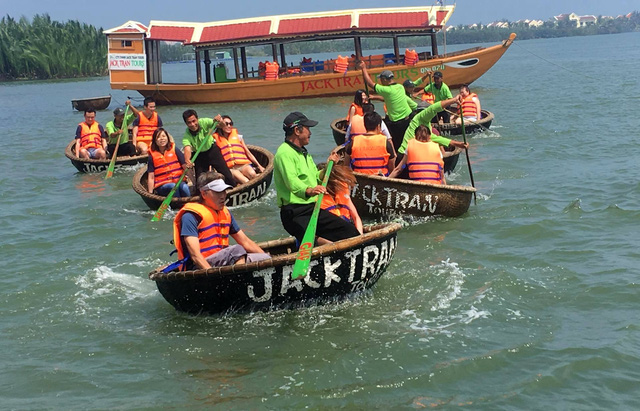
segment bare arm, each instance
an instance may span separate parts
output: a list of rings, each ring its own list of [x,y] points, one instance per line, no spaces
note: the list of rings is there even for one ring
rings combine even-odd
[[[231,235],[231,237],[249,253],[264,253],[264,250],[260,247],[252,240],[241,230],[236,233]]]
[[[241,141],[245,152],[250,161],[257,167],[260,173],[264,172],[265,168],[259,163],[253,154],[246,145],[246,144],[243,138]]]
[[[478,98],[475,98],[473,99],[476,104],[477,119],[478,121],[480,120],[482,116],[481,115],[481,106],[480,102]]]
[[[132,105],[130,100],[126,100],[125,103],[136,117],[140,116],[139,115],[139,110],[138,110]]]
[[[211,268],[211,265],[209,264],[201,253],[199,239],[193,236],[187,236],[183,237],[186,247],[189,253],[191,259],[198,268],[202,269],[206,269]]]
[[[363,226],[362,221],[357,211],[357,210],[350,197],[347,198],[348,201],[347,206],[348,207],[355,226],[360,233],[361,234],[363,234]]]
[[[400,162],[394,169],[388,177],[391,178],[397,178],[397,177],[401,172],[404,167],[405,167],[407,158],[406,152],[405,155]]]
[[[149,172],[147,181],[148,183],[148,189],[149,193],[153,193],[155,183],[155,179],[154,172]]]
[[[137,144],[137,140],[138,128],[139,128],[138,126],[134,126],[132,132],[132,142],[135,147]]]
[[[374,88],[376,83],[372,80],[367,70],[366,65],[364,61],[360,61],[358,65],[358,67],[362,72],[363,78],[367,85],[373,89]]]

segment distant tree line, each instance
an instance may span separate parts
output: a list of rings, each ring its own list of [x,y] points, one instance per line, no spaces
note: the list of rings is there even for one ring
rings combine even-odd
[[[107,42],[101,28],[75,21],[70,21],[63,23],[52,21],[48,14],[34,16],[30,23],[25,17],[16,20],[7,15],[0,20],[0,79],[8,80],[25,78],[32,79],[42,79],[80,77],[106,75],[107,71],[106,57],[107,51]]]

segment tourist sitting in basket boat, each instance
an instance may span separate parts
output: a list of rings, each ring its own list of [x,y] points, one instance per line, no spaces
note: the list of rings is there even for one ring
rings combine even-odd
[[[481,117],[481,104],[478,97],[476,93],[471,93],[469,88],[466,84],[460,87],[459,92],[462,99],[461,105],[463,114],[464,120],[467,121],[477,122]],[[462,123],[459,115],[455,115],[451,117],[451,122],[459,125]]]
[[[362,221],[357,210],[350,197],[350,190],[357,184],[357,180],[351,169],[347,165],[334,164],[326,188],[326,192],[323,196],[321,208],[332,213],[353,224],[362,235],[363,229]],[[323,181],[326,171],[326,167],[319,173],[319,178]]]
[[[76,137],[75,152],[78,157],[82,159],[92,159],[105,160],[107,147],[106,135],[103,127],[95,120],[96,114],[95,110],[86,110],[84,113],[84,121],[78,124],[76,131]]]
[[[437,143],[431,141],[431,131],[426,125],[421,125],[416,129],[415,138],[410,140],[407,145],[406,154],[389,176],[391,178],[397,178],[405,167],[408,169],[409,179],[435,184],[446,184],[444,173],[444,148]]]
[[[186,167],[186,163],[183,153],[176,147],[172,136],[164,128],[158,128],[154,132],[150,146],[148,164],[148,176],[147,183],[149,192],[162,196],[167,196],[177,183]],[[190,197],[190,191],[187,183],[183,180],[176,191],[174,197]]]
[[[353,135],[366,134],[366,129],[364,125],[364,116],[368,113],[372,113],[376,110],[372,103],[364,103],[362,106],[363,115],[354,115],[351,122],[347,128],[345,135],[345,144],[347,144],[351,139]],[[385,135],[391,141],[391,136],[384,120],[381,124],[381,133]]]
[[[205,269],[248,262],[260,261],[271,257],[242,231],[230,211],[225,205],[226,199],[226,190],[232,187],[224,182],[222,174],[215,172],[205,172],[198,177],[198,184],[200,191],[201,201],[186,204],[175,217],[173,227],[173,240],[177,249],[179,261],[166,268],[168,270],[178,267],[182,270]],[[229,245],[229,237],[233,238],[238,244]]]
[[[364,115],[363,110],[363,105],[369,102],[369,98],[365,90],[359,89],[355,92],[354,100],[351,104],[348,111],[347,118],[347,122],[350,123],[354,115],[360,115],[360,116]]]
[[[107,149],[110,157],[113,155],[118,139],[120,140],[117,154],[121,156],[136,156],[136,151],[135,147],[129,139],[129,134],[128,125],[132,124],[132,123],[139,114],[139,111],[128,100],[124,103],[130,110],[125,117],[125,110],[119,107],[113,111],[114,119],[105,125],[105,131],[107,135]]]
[[[223,115],[219,123],[213,136],[227,165],[236,181],[241,184],[249,181],[257,176],[255,168],[260,173],[264,172],[264,167],[259,163],[255,157],[247,147],[242,135],[238,134],[231,117],[227,115]]]
[[[133,143],[136,147],[137,152],[142,155],[147,154],[154,131],[159,127],[163,127],[163,123],[156,111],[156,101],[151,97],[145,97],[143,104],[144,109],[138,112],[138,117],[134,120],[132,133]]]
[[[215,119],[209,118],[198,118],[197,112],[191,108],[183,112],[183,119],[187,127],[182,140],[185,158],[188,167],[193,167],[192,157],[198,149],[203,144],[200,152],[195,160],[195,166],[196,182],[199,175],[208,171],[212,167],[218,172],[223,174],[225,182],[229,185],[233,186],[238,185],[225,161],[219,148],[215,143],[212,132],[217,122],[222,122],[222,117],[218,114]]]
[[[386,136],[381,133],[381,125],[382,121],[381,117],[377,112],[365,114],[364,122],[367,133],[354,136],[350,142],[345,145],[345,160],[348,165],[349,163],[354,171],[369,174],[373,174],[388,175],[394,168],[396,155],[392,143]]]

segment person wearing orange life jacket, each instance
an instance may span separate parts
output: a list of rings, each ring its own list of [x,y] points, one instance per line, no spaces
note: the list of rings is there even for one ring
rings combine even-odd
[[[351,169],[347,166],[335,164],[332,169],[326,188],[327,192],[324,195],[321,204],[321,209],[328,211],[354,224],[359,233],[363,234],[363,228],[362,221],[355,206],[350,197],[350,189],[357,184],[357,180]],[[326,172],[326,168],[319,173],[319,178],[323,179]]]
[[[106,135],[104,129],[99,123],[95,121],[95,110],[86,110],[84,113],[84,122],[79,123],[76,130],[76,137],[75,152],[77,156],[83,159],[98,159],[102,160],[106,159],[106,146],[107,148]]]
[[[469,87],[466,85],[462,85],[459,90],[460,96],[462,97],[462,101],[461,105],[463,113],[464,119],[469,121],[476,122],[481,118],[481,105],[478,97],[476,93],[471,93]],[[456,116],[452,117],[452,122],[455,122],[457,124],[461,124],[461,120],[457,114]]]
[[[247,147],[242,135],[238,134],[237,129],[233,127],[234,123],[230,116],[223,115],[213,136],[217,146],[219,147],[222,155],[228,167],[236,181],[242,184],[258,176],[253,166],[257,169],[259,173],[264,172],[264,168]]]
[[[364,134],[367,132],[364,123],[364,117],[367,113],[371,113],[375,111],[375,106],[371,103],[364,103],[362,106],[363,115],[354,115],[351,124],[347,128],[345,135],[345,145],[351,140],[353,135]],[[384,121],[381,124],[381,133],[385,135],[391,141],[391,136],[388,129]]]
[[[187,270],[200,269],[252,262],[270,258],[268,254],[242,231],[231,213],[225,205],[227,195],[226,190],[232,187],[225,183],[222,174],[212,171],[201,174],[198,178],[198,184],[200,191],[201,201],[197,203],[187,203],[176,215],[173,226],[173,240],[177,250],[179,262],[168,267],[180,267]],[[229,237],[233,238],[238,244],[229,246]]]
[[[358,89],[355,93],[354,100],[351,104],[348,111],[347,118],[347,122],[351,123],[350,122],[352,117],[357,114],[359,115],[363,115],[362,106],[369,102],[369,98],[364,90]]]
[[[416,130],[415,137],[408,142],[405,155],[400,162],[389,176],[391,178],[397,178],[405,167],[408,168],[409,179],[434,184],[446,184],[443,168],[444,168],[444,162],[443,157],[444,151],[443,147],[431,140],[431,132],[428,127],[424,125],[420,125]]]
[[[345,162],[351,165],[353,171],[370,174],[388,175],[394,168],[396,155],[391,141],[381,133],[381,125],[382,119],[378,113],[374,112],[365,115],[364,119],[365,127],[368,133],[354,136],[350,142],[345,146]]]
[[[151,97],[146,97],[144,100],[144,108],[133,122],[133,129],[132,134],[133,144],[136,148],[137,152],[142,155],[147,154],[149,145],[150,145],[153,133],[156,129],[163,126],[163,122],[156,112],[156,101]]]
[[[148,165],[148,192],[162,196],[166,196],[173,189],[180,178],[186,165],[185,159],[183,154],[180,150],[176,148],[172,136],[162,128],[158,128],[154,132],[149,152]],[[187,183],[183,180],[175,193],[175,197],[190,197],[190,191]]]

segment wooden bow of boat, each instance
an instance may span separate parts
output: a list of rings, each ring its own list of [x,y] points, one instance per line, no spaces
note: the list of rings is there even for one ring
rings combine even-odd
[[[257,175],[257,177],[228,191],[227,198],[227,206],[233,207],[245,204],[258,199],[265,195],[272,179],[273,171],[273,161],[274,157],[272,153],[261,147],[250,145],[246,145],[261,165],[265,168],[264,172]],[[133,178],[132,186],[135,192],[139,194],[145,203],[153,210],[157,210],[160,206],[166,197],[149,192],[147,188],[147,168],[142,168],[136,172]],[[195,202],[200,200],[200,195],[188,197],[173,197],[170,203],[171,209],[179,209],[189,202]]]
[[[69,159],[79,172],[88,173],[93,173],[105,171],[108,169],[111,160],[109,159],[102,160],[92,159],[83,159],[77,156],[75,152],[75,147],[76,141],[74,140],[65,148],[65,156]],[[119,156],[116,158],[115,169],[125,166],[134,166],[138,164],[147,162],[148,158],[148,155],[142,155],[138,156]]]
[[[293,237],[259,243],[260,247],[271,254],[273,258],[256,262],[222,267],[216,267],[205,270],[163,272],[159,268],[148,275],[154,281],[163,297],[178,310],[194,314],[205,313],[219,313],[250,309],[263,310],[300,304],[310,300],[339,298],[370,287],[377,282],[390,263],[397,247],[397,232],[402,228],[398,222],[367,226],[363,235],[313,248],[310,274],[300,279],[292,280],[291,275],[297,254],[297,248]]]

